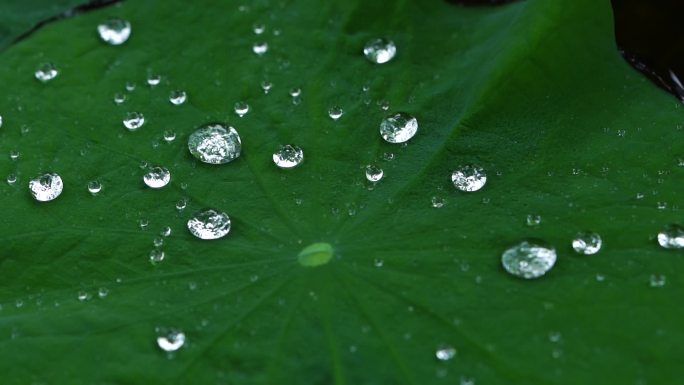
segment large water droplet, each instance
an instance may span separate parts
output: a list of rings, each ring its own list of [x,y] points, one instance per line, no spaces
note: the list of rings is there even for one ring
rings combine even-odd
[[[185,91],[181,90],[175,90],[170,92],[169,99],[170,103],[174,105],[180,105],[185,103],[187,99],[187,94]]]
[[[217,239],[221,238],[228,234],[231,228],[231,222],[229,217],[226,213],[211,209],[205,209],[194,214],[193,217],[188,220],[187,225],[188,228],[191,233],[198,238],[206,240]]]
[[[380,181],[383,177],[384,175],[384,171],[380,168],[374,165],[367,165],[365,169],[365,175],[367,180],[371,182],[376,182]]]
[[[61,177],[56,173],[46,173],[30,180],[29,184],[29,188],[32,195],[38,202],[50,201],[58,197],[62,193],[63,187],[63,183]]]
[[[148,187],[157,189],[165,186],[170,182],[171,175],[168,169],[164,167],[160,166],[151,167],[147,173],[143,177],[144,182]]]
[[[241,150],[241,141],[238,132],[232,127],[227,127],[217,122],[212,124],[208,124],[200,128],[191,134],[188,140],[188,147],[192,155],[204,163],[215,164],[222,164],[227,163],[239,157]]]
[[[456,354],[456,349],[453,347],[449,345],[440,345],[435,352],[435,355],[438,360],[442,361],[446,361],[452,359]]]
[[[393,41],[386,38],[377,38],[368,41],[365,46],[363,52],[366,58],[370,61],[374,63],[379,64],[385,63],[389,61],[395,56],[396,52],[396,46]]]
[[[234,110],[236,114],[240,117],[242,117],[248,113],[250,108],[248,104],[244,102],[236,102],[234,106]]]
[[[554,248],[543,241],[537,240],[525,240],[504,251],[502,255],[502,264],[505,270],[511,274],[518,277],[528,279],[537,278],[542,276],[548,272],[554,265],[556,260],[556,252]]]
[[[334,254],[332,246],[327,243],[314,243],[302,249],[298,256],[298,261],[302,266],[309,267],[314,267],[323,265],[329,263]]]
[[[34,74],[36,79],[40,80],[42,82],[47,82],[53,79],[57,76],[59,72],[57,68],[53,63],[47,62],[48,63],[43,63],[38,66]]]
[[[128,21],[118,18],[111,18],[99,24],[97,30],[100,37],[105,43],[112,45],[120,45],[127,41],[131,33],[131,26]]]
[[[129,131],[134,131],[141,127],[145,123],[145,119],[142,113],[136,112],[128,112],[123,120],[123,124]]]
[[[597,253],[601,248],[602,244],[602,240],[599,234],[592,232],[579,232],[575,237],[572,242],[572,247],[577,253],[587,255],[591,255]]]
[[[483,168],[476,165],[464,165],[454,170],[451,176],[452,181],[455,187],[460,190],[466,192],[471,192],[479,190],[484,186],[487,180],[486,174]]]
[[[337,120],[344,114],[344,112],[342,108],[338,106],[333,106],[328,110],[328,114],[330,118],[336,121]]]
[[[679,249],[684,247],[684,229],[682,226],[675,224],[671,224],[666,226],[658,233],[657,238],[658,242],[661,247],[668,249]]]
[[[409,114],[404,112],[399,112],[385,117],[380,125],[380,134],[384,140],[390,143],[403,143],[408,141],[416,134],[418,127],[418,123],[416,118]]]
[[[186,338],[185,334],[181,331],[177,330],[171,330],[157,337],[157,344],[163,351],[168,352],[173,352],[178,350],[184,345]]]
[[[300,147],[287,144],[280,147],[278,151],[273,154],[273,161],[278,167],[283,168],[292,168],[297,166],[303,162],[304,156],[303,151]]]

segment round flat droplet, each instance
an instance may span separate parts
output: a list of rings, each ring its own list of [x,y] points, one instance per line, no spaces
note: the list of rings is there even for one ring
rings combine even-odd
[[[167,168],[160,166],[155,166],[150,169],[143,177],[144,182],[148,187],[157,189],[166,186],[169,182],[171,178],[171,174]]]
[[[115,104],[119,105],[123,103],[126,99],[126,97],[124,94],[120,93],[116,93],[113,99]]]
[[[13,173],[8,174],[8,175],[6,180],[8,184],[13,185],[17,180],[17,175]]]
[[[344,112],[342,108],[338,106],[333,106],[328,110],[328,114],[330,118],[336,121],[337,120],[344,114]]]
[[[185,103],[187,99],[187,94],[185,91],[181,90],[175,90],[170,92],[169,99],[170,103],[174,105],[180,105]]]
[[[156,264],[161,262],[165,259],[165,254],[163,250],[159,249],[152,249],[149,254],[149,259],[152,264]]]
[[[135,82],[131,81],[127,81],[125,85],[126,90],[130,92],[134,91],[136,87],[136,86]]]
[[[29,187],[31,193],[35,200],[43,202],[53,200],[61,194],[63,189],[63,183],[61,177],[55,173],[46,173],[30,180]]]
[[[454,185],[458,190],[466,192],[472,192],[480,190],[485,184],[487,180],[487,176],[483,168],[476,165],[468,164],[470,165],[463,165],[452,172],[451,179]]]
[[[411,139],[416,133],[418,129],[418,123],[416,118],[409,114],[404,112],[399,112],[394,114],[390,115],[383,119],[380,125],[380,134],[384,140],[390,143],[404,143]]]
[[[292,168],[297,166],[303,162],[304,156],[303,150],[299,147],[291,145],[282,145],[273,155],[273,161],[278,167],[283,168]]]
[[[124,120],[123,118],[123,123],[124,127],[131,131],[134,131],[141,127],[145,122],[145,119],[142,113],[136,112],[130,112],[126,114]]]
[[[370,182],[376,182],[380,181],[383,177],[384,175],[384,171],[380,168],[374,165],[367,165],[365,169],[365,173],[366,179]]]
[[[289,93],[291,97],[296,98],[300,96],[302,91],[301,88],[296,87],[289,89]]]
[[[205,209],[194,214],[193,217],[188,220],[187,225],[190,232],[199,239],[208,240],[221,238],[228,234],[231,228],[231,222],[229,217],[226,213],[211,209]]]
[[[592,255],[598,252],[601,248],[602,244],[602,240],[599,234],[592,232],[579,232],[575,237],[572,242],[572,246],[575,252],[586,255]]]
[[[161,76],[157,74],[153,73],[149,73],[147,79],[147,81],[148,85],[153,86],[160,84],[161,80]]]
[[[131,33],[131,26],[128,21],[118,18],[111,18],[99,24],[97,30],[101,40],[110,45],[120,45],[127,41]]]
[[[57,67],[52,63],[46,62],[48,63],[43,63],[38,66],[34,74],[35,78],[42,82],[47,82],[55,78],[59,73]]]
[[[253,52],[259,56],[261,56],[267,52],[268,50],[268,44],[265,42],[258,42],[253,44],[252,48]]]
[[[176,133],[172,130],[166,130],[163,135],[163,139],[168,143],[173,142],[176,138]]]
[[[684,248],[684,229],[682,226],[675,224],[671,224],[666,226],[658,233],[657,238],[659,245],[664,248],[669,249],[677,249]]]
[[[436,358],[441,361],[446,361],[450,360],[455,357],[456,353],[456,349],[453,347],[449,345],[441,345],[436,349],[435,354]]]
[[[537,240],[525,240],[504,251],[502,255],[502,264],[505,270],[509,273],[520,278],[531,279],[540,277],[547,273],[554,265],[556,260],[556,252],[554,248],[543,241]]]
[[[208,124],[200,128],[191,134],[188,140],[188,147],[191,154],[196,158],[205,163],[214,164],[225,164],[239,157],[241,150],[241,141],[238,132],[232,127],[227,127],[217,122],[212,124]]]
[[[297,258],[300,265],[307,267],[317,267],[329,263],[334,255],[333,247],[327,243],[313,243],[300,251]]]
[[[102,185],[99,181],[95,180],[88,182],[87,187],[88,191],[92,194],[94,195],[99,193],[102,189]]]
[[[178,350],[184,345],[186,338],[185,334],[181,331],[177,330],[172,330],[157,337],[157,344],[163,351],[168,352],[173,352]]]
[[[367,42],[364,48],[363,52],[366,58],[370,61],[377,64],[382,64],[390,61],[396,54],[396,46],[394,42],[386,38],[375,38]]]
[[[248,104],[244,102],[236,102],[234,106],[234,110],[236,114],[240,117],[242,117],[248,113],[250,108]]]

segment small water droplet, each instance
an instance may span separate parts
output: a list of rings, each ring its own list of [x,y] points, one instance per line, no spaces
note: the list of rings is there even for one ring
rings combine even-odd
[[[384,140],[390,143],[404,143],[411,139],[416,133],[418,129],[418,124],[417,119],[408,113],[399,112],[388,116],[383,119],[380,125],[380,134]]]
[[[29,187],[31,193],[35,200],[43,202],[52,200],[58,197],[62,193],[63,187],[63,183],[61,177],[55,173],[46,173],[30,180]]]
[[[268,94],[273,85],[272,84],[271,82],[265,80],[261,82],[261,87],[264,93],[264,94]]]
[[[344,112],[342,108],[338,106],[333,106],[328,110],[328,114],[330,118],[336,121],[337,120],[344,114]]]
[[[163,351],[168,352],[173,352],[178,350],[184,345],[186,338],[185,334],[179,330],[170,330],[162,334],[157,337],[157,344]]]
[[[658,233],[657,238],[658,242],[661,247],[668,249],[677,249],[684,248],[684,229],[682,226],[675,224],[671,224],[666,226]]]
[[[377,64],[382,64],[387,62],[391,60],[396,54],[396,46],[393,41],[386,38],[376,38],[368,41],[365,46],[363,52],[366,58],[370,61]]]
[[[17,175],[13,173],[9,173],[11,174],[8,174],[7,179],[6,179],[8,184],[13,185],[17,180]]]
[[[127,81],[125,85],[126,90],[130,92],[134,91],[136,87],[136,86],[135,82],[131,81]]]
[[[373,264],[376,268],[380,268],[383,267],[384,263],[384,260],[379,258],[375,258],[373,262]]]
[[[155,86],[161,83],[161,76],[158,74],[153,73],[149,73],[147,79],[147,84],[151,86]]]
[[[95,195],[99,193],[102,189],[102,184],[97,180],[93,180],[88,182],[87,187],[88,191],[92,194]]]
[[[235,113],[240,117],[242,117],[248,113],[250,108],[250,107],[247,103],[240,101],[242,102],[239,102],[235,103],[234,108]]]
[[[445,204],[446,203],[444,197],[434,196],[431,199],[431,204],[433,208],[440,208],[444,206]]]
[[[292,98],[296,98],[300,96],[302,92],[301,88],[295,87],[290,89],[289,93]]]
[[[176,138],[176,134],[175,131],[171,130],[166,130],[163,134],[163,138],[165,142],[169,143],[173,142]]]
[[[390,106],[390,103],[386,100],[381,100],[377,103],[383,111],[385,111],[389,110]]]
[[[259,56],[261,56],[267,52],[268,50],[268,44],[265,42],[256,42],[258,43],[254,43],[252,47],[252,51]]]
[[[180,199],[176,204],[175,206],[178,211],[181,211],[186,208],[187,204],[187,200],[185,199]]]
[[[261,23],[255,23],[253,26],[253,32],[258,35],[262,34],[265,30],[265,25]]]
[[[304,156],[303,150],[299,147],[287,144],[280,147],[273,155],[273,161],[278,167],[283,168],[292,168],[297,166],[303,162]]]
[[[148,172],[144,174],[143,181],[148,187],[156,189],[161,188],[167,185],[171,179],[171,175],[168,169],[159,165],[154,167],[150,168]]]
[[[115,93],[113,99],[115,104],[119,105],[123,103],[126,99],[126,97],[124,94],[120,93]]]
[[[548,272],[554,265],[556,260],[556,250],[545,242],[538,240],[525,240],[504,251],[502,255],[502,264],[505,270],[511,274],[518,277],[528,279],[537,278],[542,276]]]
[[[167,226],[161,230],[160,235],[164,237],[168,237],[172,234],[172,230],[171,227]]]
[[[163,246],[164,242],[164,238],[161,237],[163,236],[158,236],[153,239],[153,246],[157,248]]]
[[[365,175],[367,180],[374,183],[379,181],[383,178],[384,174],[384,171],[380,168],[374,165],[367,165],[365,168]]]
[[[649,283],[651,287],[661,287],[665,286],[667,280],[665,275],[659,274],[652,274],[650,277]]]
[[[141,230],[146,230],[149,224],[149,221],[145,218],[141,218],[138,220],[138,224]]]
[[[82,302],[83,302],[90,299],[90,294],[84,291],[81,291],[77,292],[77,299]]]
[[[454,185],[458,190],[466,192],[472,192],[480,190],[485,184],[487,180],[487,176],[483,168],[476,165],[469,164],[461,166],[454,171],[451,176],[451,179]]]
[[[169,100],[171,104],[176,105],[181,105],[185,103],[187,99],[187,94],[185,91],[181,90],[175,90],[170,92],[169,96]]]
[[[159,249],[152,249],[149,254],[149,259],[152,264],[156,264],[161,262],[165,259],[165,254],[163,250]]]
[[[602,245],[602,240],[599,234],[592,232],[579,232],[575,237],[572,242],[572,246],[575,251],[580,254],[588,255],[592,255],[596,253],[601,249]]]
[[[215,123],[205,125],[193,132],[188,139],[188,147],[191,154],[196,158],[205,163],[214,164],[225,164],[239,157],[241,150],[241,141],[238,132],[232,127],[227,127],[219,123]]]
[[[531,227],[535,227],[540,225],[542,220],[542,216],[535,214],[528,214],[526,218],[526,225]]]
[[[123,124],[129,131],[134,131],[141,127],[145,123],[145,119],[142,113],[136,112],[128,112],[123,120]]]
[[[47,82],[53,79],[58,76],[59,72],[56,66],[52,63],[46,62],[48,63],[43,63],[38,66],[34,74],[36,79],[42,82]]]
[[[3,119],[1,115],[0,117],[0,127],[2,127],[3,121]]]
[[[387,152],[383,154],[383,159],[386,161],[390,161],[394,160],[395,156],[394,154],[390,152]]]
[[[101,40],[110,45],[120,45],[127,41],[131,33],[131,26],[128,21],[118,18],[111,18],[97,25],[97,30]]]
[[[98,290],[98,297],[100,298],[104,298],[109,294],[109,290],[105,287],[100,287]]]
[[[666,209],[667,207],[667,202],[663,202],[659,201],[657,203],[657,209],[662,210]]]
[[[9,156],[11,160],[16,160],[20,157],[20,153],[18,151],[14,150],[12,150],[11,152],[10,150]]]
[[[188,229],[195,237],[206,240],[217,239],[221,238],[228,234],[231,228],[231,220],[227,214],[213,209],[205,209],[194,214],[193,217],[188,220],[187,225]]]
[[[443,361],[447,361],[453,358],[456,354],[456,349],[453,347],[449,345],[440,345],[435,352],[435,355],[438,360]]]

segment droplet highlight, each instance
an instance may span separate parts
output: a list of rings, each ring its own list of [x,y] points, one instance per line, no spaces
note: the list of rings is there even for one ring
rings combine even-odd
[[[525,240],[504,251],[501,258],[502,264],[505,270],[512,275],[526,279],[532,279],[541,277],[549,271],[554,265],[556,261],[556,252],[554,248],[543,241],[539,240]]]

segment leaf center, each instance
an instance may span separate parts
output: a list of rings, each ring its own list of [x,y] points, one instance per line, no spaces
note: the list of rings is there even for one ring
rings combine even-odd
[[[332,259],[334,252],[332,246],[328,243],[314,243],[301,250],[298,256],[298,261],[302,266],[309,267],[315,267],[327,264]]]

